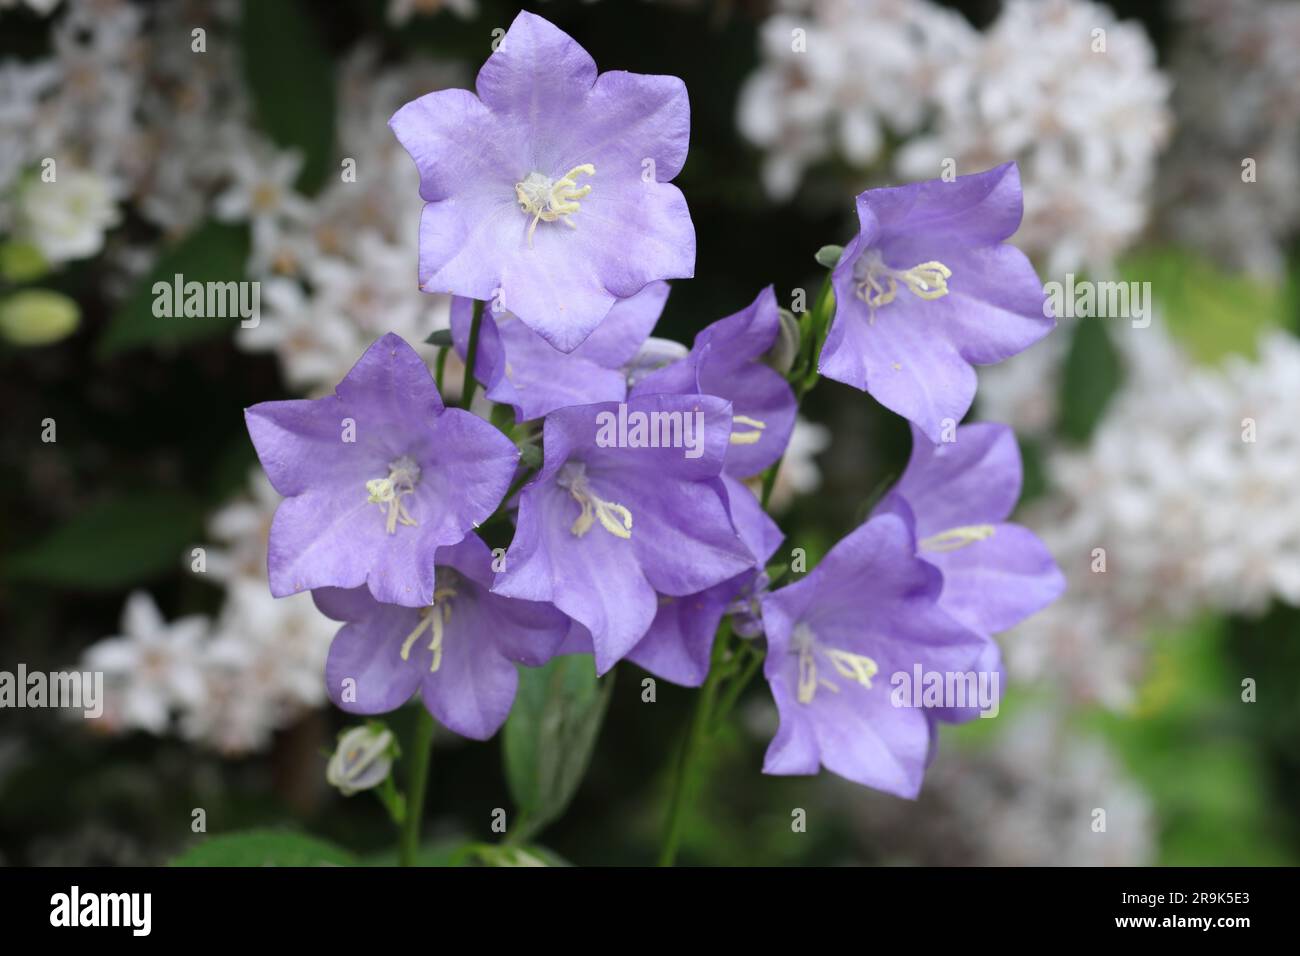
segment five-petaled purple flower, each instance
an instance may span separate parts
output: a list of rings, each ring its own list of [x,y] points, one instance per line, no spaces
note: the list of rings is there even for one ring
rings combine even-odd
[[[918,793],[930,749],[932,721],[924,707],[896,706],[891,698],[891,674],[910,673],[919,665],[926,672],[953,673],[969,671],[984,649],[984,639],[949,616],[937,603],[944,582],[938,569],[915,556],[915,538],[903,517],[885,513],[872,518],[834,546],[808,576],[760,598],[768,649],[764,669],[779,710],[780,726],[766,753],[764,772],[775,774],[814,774],[820,765],[847,779],[900,796],[913,797]]]
[[[430,93],[400,108],[389,125],[417,164],[425,206],[421,223],[419,276],[422,289],[499,302],[561,351],[573,351],[601,323],[617,300],[634,295],[654,280],[694,275],[695,231],[682,193],[670,183],[685,163],[689,138],[689,103],[680,78],[612,71],[599,74],[591,56],[568,35],[538,16],[522,11],[477,76],[476,91],[447,90]]]
[[[992,364],[1014,355],[1048,334],[1055,322],[1044,315],[1045,294],[1034,269],[1022,252],[1004,242],[1018,229],[1022,214],[1022,193],[1016,165],[1006,164],[980,174],[866,191],[856,198],[860,232],[845,249],[832,275],[837,311],[820,357],[821,374],[866,391],[888,408],[918,425],[932,441],[938,441],[947,418],[955,425],[969,409],[977,387],[973,364]]]
[[[607,401],[622,401],[627,395],[628,367],[637,357],[661,313],[670,289],[667,283],[657,280],[632,296],[616,303],[600,326],[577,348],[569,353],[560,352],[507,311],[497,316],[489,305],[484,307],[476,360],[476,376],[485,387],[488,400],[513,406],[518,421],[537,419],[558,408]],[[463,360],[467,356],[474,301],[458,297],[452,301],[450,321],[455,347]]]
[[[719,479],[731,429],[731,404],[715,397],[658,395],[561,409],[546,416],[543,432],[544,460],[539,474],[521,491],[516,534],[493,589],[498,593],[528,600],[552,602],[590,632],[598,673],[607,672],[646,632],[657,613],[657,594],[676,596],[694,594],[748,570],[754,560],[731,523],[725,490]]]
[[[322,588],[312,593],[318,607],[329,617],[346,623],[331,643],[326,666],[327,691],[337,707],[355,714],[379,714],[399,708],[418,690],[427,709],[448,729],[472,739],[488,739],[507,720],[517,688],[517,662],[537,667],[551,658],[570,625],[567,617],[548,605],[506,598],[489,592],[494,576],[489,548],[473,533],[459,543],[437,552],[436,585],[432,604],[418,609],[377,602],[365,588]]]
[[[467,411],[445,408],[427,366],[405,341],[391,333],[374,342],[331,395],[320,399],[265,402],[246,409],[247,427],[263,467],[276,491],[286,497],[275,513],[269,539],[268,567],[271,590],[276,597],[323,587],[353,588],[366,585],[377,601],[419,608],[433,603],[436,549],[457,543],[494,512],[507,491],[520,457],[516,446],[493,426]]]

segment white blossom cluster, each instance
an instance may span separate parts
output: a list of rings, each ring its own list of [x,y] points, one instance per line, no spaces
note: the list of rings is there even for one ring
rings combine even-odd
[[[1300,341],[1281,331],[1260,338],[1257,360],[1232,355],[1220,368],[1196,367],[1156,325],[1120,340],[1127,367],[1126,381],[1084,450],[1056,449],[1046,462],[1052,493],[1026,516],[1059,561],[1070,583],[1063,598],[1007,635],[1003,642],[1012,678],[1055,681],[1075,700],[1096,701],[1118,710],[1130,707],[1144,672],[1146,637],[1154,628],[1186,622],[1202,611],[1261,614],[1273,600],[1300,605],[1300,512],[1292,504],[1300,479],[1300,440],[1293,423],[1294,409],[1300,408]]]
[[[207,548],[201,577],[214,579],[226,589],[224,603],[215,620],[196,615],[166,622],[149,594],[136,591],[127,599],[120,634],[100,641],[86,650],[83,665],[105,673],[106,699],[102,725],[115,732],[140,730],[159,735],[173,732],[229,755],[243,754],[266,747],[273,732],[325,701],[322,676],[327,649],[338,626],[316,610],[309,593],[278,600],[271,596],[266,584],[265,551],[270,522],[278,498],[260,471],[252,475],[250,493],[219,510],[210,520],[209,533],[220,547]]]
[[[1176,9],[1183,21],[1173,58],[1178,139],[1161,178],[1163,215],[1166,232],[1177,241],[1193,243],[1217,260],[1264,278],[1278,278],[1284,269],[1283,241],[1300,230],[1300,6],[1288,0],[1183,0]]]
[[[957,14],[923,0],[799,0],[763,26],[764,62],[742,91],[737,119],[743,134],[765,151],[764,176],[769,192],[780,198],[793,194],[808,167],[834,155],[877,179],[924,179],[975,172],[1011,159],[1020,165],[1027,215],[1015,241],[1052,275],[1083,269],[1104,273],[1146,225],[1157,158],[1169,134],[1169,83],[1157,68],[1154,48],[1141,26],[1117,21],[1109,8],[1083,0],[1008,0],[996,21],[981,35]],[[805,30],[806,48],[791,41],[794,30]],[[891,137],[903,142],[888,156],[884,151]]]
[[[1151,800],[1101,738],[1081,733],[1070,726],[1060,710],[1034,704],[1023,712],[1006,716],[1007,725],[984,747],[940,752],[927,775],[925,787],[916,803],[852,794],[854,819],[869,844],[884,853],[888,862],[918,865],[1048,866],[1141,866],[1155,863],[1155,832]]]
[[[793,195],[809,167],[834,154],[856,167],[866,168],[881,157],[889,139],[917,134],[941,99],[954,94],[952,64],[968,59],[978,42],[978,33],[958,14],[922,0],[785,0],[761,28],[762,66],[745,81],[737,108],[740,132],[765,151],[762,175],[769,194],[782,200]]]
[[[262,158],[251,152],[240,158],[238,175],[217,203],[218,216],[251,223],[253,243],[249,277],[262,282],[264,315],[259,325],[239,330],[237,344],[250,351],[275,351],[289,386],[306,394],[330,386],[343,377],[364,349],[385,333],[393,331],[434,357],[435,349],[420,345],[433,331],[449,327],[449,297],[420,293],[413,264],[418,258],[420,205],[405,198],[418,192],[418,171],[386,127],[387,118],[403,103],[426,91],[459,83],[460,69],[420,61],[411,66],[378,71],[375,50],[363,46],[342,64],[338,86],[340,167],[320,194],[309,201],[292,190],[300,166],[296,155],[281,153]]]
[[[242,94],[232,44],[216,40],[230,24],[232,4],[180,2],[144,10],[120,0],[70,0],[50,23],[51,56],[31,62],[12,60],[0,67],[0,197],[0,232],[35,246],[52,266],[103,253],[110,230],[121,222],[127,205],[167,237],[181,235],[205,217],[214,189],[228,176],[226,151],[212,149],[212,143],[245,128],[246,99]],[[112,261],[131,274],[146,270],[158,250],[118,246],[107,249]],[[207,48],[201,56],[192,51],[194,29],[204,29]]]
[[[211,214],[224,221],[248,223],[252,244],[247,278],[261,282],[263,314],[259,325],[239,330],[237,341],[242,348],[276,353],[290,389],[307,395],[341,378],[372,340],[391,330],[416,343],[448,324],[448,298],[420,293],[412,264],[417,258],[419,206],[402,199],[417,192],[418,172],[386,128],[387,117],[408,98],[460,81],[459,70],[425,62],[379,71],[374,50],[360,48],[341,66],[338,85],[339,174],[316,197],[306,197],[294,188],[302,158],[276,147],[249,125],[244,90],[213,77],[185,72],[190,37],[177,13],[177,34],[168,45],[157,39],[159,59],[116,94],[124,106],[97,140],[86,142],[87,175],[114,185],[108,213],[89,217],[85,200],[68,213],[81,233],[81,255],[95,255],[127,199],[139,193],[137,211],[167,232],[181,233]],[[202,578],[225,588],[224,602],[214,619],[194,615],[168,623],[149,594],[134,592],[124,608],[121,632],[88,648],[84,664],[106,674],[106,713],[99,726],[118,732],[174,733],[231,755],[267,747],[274,732],[325,701],[322,677],[326,652],[338,625],[320,613],[307,593],[279,600],[270,596],[265,562],[267,531],[278,497],[258,470],[248,493],[213,515],[208,531],[219,547],[207,548]],[[144,44],[139,13],[112,0],[76,0],[55,29],[70,32],[84,11],[105,83],[123,82],[107,52]],[[41,65],[14,68],[18,82],[38,88],[19,110],[0,81],[0,124],[28,122],[68,85],[63,66]],[[111,142],[146,130],[169,137],[167,157],[137,180],[120,161],[132,152]],[[137,250],[135,272],[147,269],[157,249]],[[69,175],[59,166],[57,197],[67,204]],[[212,150],[212,117],[218,117],[220,150]],[[453,390],[460,363],[448,361],[448,378]],[[51,211],[39,222],[46,235],[57,220]],[[26,152],[15,165],[22,172],[33,160]],[[238,63],[228,63],[225,77],[239,77]],[[170,82],[194,84],[186,94]],[[61,126],[47,134],[60,143]],[[90,18],[92,8],[108,18]]]

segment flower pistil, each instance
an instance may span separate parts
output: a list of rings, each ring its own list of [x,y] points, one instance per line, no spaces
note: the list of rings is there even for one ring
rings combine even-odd
[[[950,269],[942,263],[934,260],[922,263],[905,270],[894,269],[885,264],[878,250],[871,249],[862,255],[854,266],[855,294],[874,310],[895,300],[900,282],[915,295],[924,300],[938,299],[948,294],[947,280],[952,274]]]
[[[630,539],[633,519],[630,510],[624,506],[598,497],[590,488],[586,479],[585,468],[581,463],[570,462],[565,464],[557,481],[560,486],[566,488],[571,496],[581,507],[581,512],[571,527],[571,532],[577,537],[583,537],[593,526],[597,519],[606,531],[622,539]]]
[[[792,652],[797,654],[799,670],[797,697],[801,704],[810,704],[820,687],[837,694],[841,688],[837,683],[818,674],[817,655],[821,654],[841,677],[851,680],[867,689],[871,688],[871,680],[878,671],[878,664],[869,657],[840,649],[820,646],[810,628],[804,623],[797,625],[792,635],[793,643]]]
[[[387,514],[386,529],[388,534],[394,534],[398,523],[408,526],[417,525],[401,499],[405,496],[413,493],[420,476],[420,468],[409,456],[402,456],[389,463],[389,475],[385,478],[367,480],[366,485],[369,503],[377,504]]]
[[[580,200],[589,194],[593,187],[589,184],[578,186],[576,176],[583,175],[590,177],[595,175],[594,164],[586,163],[574,167],[557,180],[553,180],[541,172],[532,172],[515,185],[517,199],[523,212],[532,217],[527,233],[528,245],[532,246],[534,232],[539,221],[552,222],[561,221],[570,228],[577,228],[568,217],[580,209]]]

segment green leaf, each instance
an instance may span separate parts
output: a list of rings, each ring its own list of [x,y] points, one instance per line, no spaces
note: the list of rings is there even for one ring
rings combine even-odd
[[[212,837],[185,851],[169,863],[173,866],[188,867],[251,867],[274,866],[297,867],[322,866],[349,866],[357,863],[356,858],[348,851],[329,842],[309,835],[287,831],[267,830],[254,830],[245,832]]]
[[[612,675],[598,681],[590,656],[569,655],[556,658],[542,668],[521,668],[518,693],[504,732],[505,771],[511,792],[523,820],[516,824],[515,842],[522,842],[560,816],[572,799],[586,771],[610,697],[613,683]]]
[[[112,500],[90,508],[27,549],[12,555],[4,565],[5,574],[11,578],[86,589],[113,590],[133,585],[165,571],[179,569],[188,549],[202,534],[202,514],[198,504],[183,496],[156,493]]]
[[[436,329],[425,339],[425,343],[440,347],[452,347],[453,343],[452,334],[450,329]]]
[[[308,194],[318,191],[331,171],[337,169],[334,144],[335,86],[332,60],[314,21],[301,0],[245,0],[242,9],[242,63],[260,125],[280,147],[299,150],[304,162],[297,185]]]
[[[1061,383],[1058,428],[1063,437],[1076,442],[1086,441],[1103,415],[1113,395],[1122,381],[1122,369],[1119,357],[1106,329],[1106,320],[1094,318],[1076,320],[1069,352],[1065,362]]]
[[[1283,289],[1241,273],[1224,271],[1210,261],[1178,246],[1144,250],[1127,258],[1120,269],[1123,279],[1130,282],[1149,282],[1151,295],[1159,306],[1160,317],[1173,336],[1180,341],[1195,360],[1208,364],[1215,363],[1231,353],[1254,357],[1257,338],[1263,330],[1286,324],[1287,299]],[[1130,334],[1143,334],[1140,328]]]
[[[159,317],[154,314],[155,284],[161,282],[174,289],[175,275],[181,275],[183,283],[232,282],[242,281],[249,250],[249,240],[246,228],[210,222],[190,234],[179,243],[165,252],[148,277],[139,282],[113,316],[98,344],[99,357],[106,358],[150,344],[174,345],[218,335],[227,335],[241,322],[237,315],[228,318],[175,316]]]

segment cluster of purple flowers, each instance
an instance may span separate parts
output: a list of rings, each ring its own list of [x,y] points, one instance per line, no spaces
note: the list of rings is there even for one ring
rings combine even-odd
[[[496,732],[511,711],[519,664],[537,666],[557,654],[590,653],[600,674],[625,658],[670,681],[696,687],[707,680],[715,634],[727,614],[746,640],[767,642],[765,670],[782,719],[765,761],[769,773],[833,772],[894,794],[916,795],[938,721],[968,718],[971,707],[895,705],[887,684],[896,672],[998,672],[995,635],[1056,598],[1063,580],[1041,542],[1006,519],[1020,494],[1020,455],[1008,428],[984,424],[956,427],[974,399],[974,364],[994,362],[1020,351],[1050,331],[1038,278],[1024,256],[1005,242],[1021,220],[1021,191],[1013,165],[954,180],[867,191],[856,199],[861,228],[831,274],[836,308],[820,357],[820,374],[858,387],[913,423],[914,448],[908,470],[865,523],[839,542],[812,571],[774,590],[766,572],[783,539],[751,481],[779,465],[795,422],[797,392],[770,360],[784,333],[774,290],[700,332],[690,349],[650,338],[673,279],[694,274],[694,230],[683,196],[670,182],[685,162],[689,135],[689,101],[680,79],[598,70],[585,49],[544,19],[522,12],[477,76],[477,91],[433,92],[399,109],[390,125],[419,168],[423,201],[419,277],[423,290],[453,294],[452,341],[491,401],[513,409],[517,425],[505,430],[466,410],[445,407],[431,374],[410,346],[392,333],[376,341],[328,398],[263,403],[247,410],[248,429],[271,482],[283,497],[269,537],[270,585],[277,597],[310,589],[323,613],[342,622],[325,669],[329,695],[344,710],[367,715],[392,710],[419,692],[428,711],[457,734],[483,740]],[[476,530],[495,515],[514,521],[510,548],[491,552]],[[541,439],[540,462],[520,454]]]

